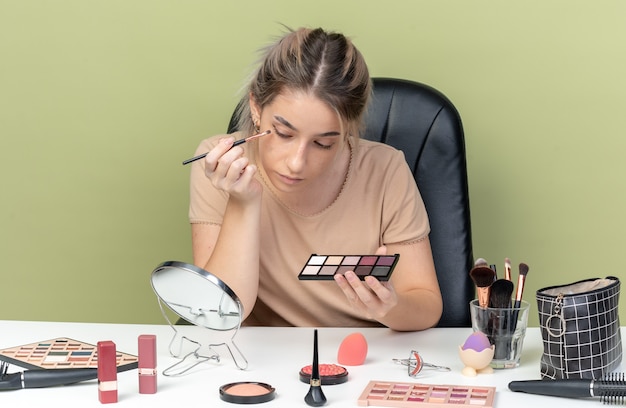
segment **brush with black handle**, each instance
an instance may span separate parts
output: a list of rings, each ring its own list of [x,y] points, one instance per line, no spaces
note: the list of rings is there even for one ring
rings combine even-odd
[[[626,405],[626,383],[624,373],[613,373],[600,380],[578,379],[546,380],[537,380],[513,381],[509,383],[509,388],[513,391],[548,396],[574,398],[588,398],[599,397],[602,403],[620,405]]]
[[[517,324],[517,319],[521,305],[524,287],[526,278],[529,271],[529,266],[524,263],[519,263],[519,273],[515,299],[513,307],[512,322],[512,332],[514,332]]]
[[[85,381],[92,380],[97,378],[97,368],[91,368],[55,369],[35,369],[14,373],[7,373],[8,365],[3,361],[0,365],[0,391],[7,390],[14,390],[30,388],[39,388],[73,384]]]
[[[514,285],[510,280],[502,279],[498,279],[491,285],[489,307],[496,310],[492,310],[493,315],[489,320],[489,332],[495,346],[494,359],[499,360],[503,360],[507,359],[511,349],[511,341],[514,328],[511,332],[511,322],[507,321],[511,310],[511,297],[514,289]]]

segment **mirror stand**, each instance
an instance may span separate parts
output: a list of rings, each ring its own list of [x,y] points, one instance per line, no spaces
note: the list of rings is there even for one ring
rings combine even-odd
[[[168,347],[170,355],[181,360],[162,371],[164,376],[177,376],[185,373],[200,364],[211,360],[219,363],[221,358],[215,347],[225,347],[238,369],[245,370],[248,366],[248,361],[234,341],[235,336],[239,330],[243,313],[240,301],[230,289],[214,275],[192,265],[170,261],[159,265],[152,274],[152,285],[157,298],[161,313],[174,333]],[[222,332],[224,339],[206,344],[182,333],[182,327],[194,329],[198,326],[208,329],[211,337],[215,337]],[[193,326],[175,326],[167,315],[164,304],[182,318],[193,324]]]

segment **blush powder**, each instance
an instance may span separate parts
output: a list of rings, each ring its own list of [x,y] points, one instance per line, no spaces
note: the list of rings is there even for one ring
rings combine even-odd
[[[256,382],[238,382],[236,383],[230,383],[220,387],[220,398],[225,401],[233,403],[245,404],[262,403],[274,399],[275,395],[275,389],[268,384]]]
[[[319,364],[319,370],[321,385],[332,385],[344,383],[348,380],[348,372],[346,368],[342,366],[334,364]],[[300,370],[299,377],[302,382],[309,383],[311,377],[312,369],[312,365],[307,365]]]

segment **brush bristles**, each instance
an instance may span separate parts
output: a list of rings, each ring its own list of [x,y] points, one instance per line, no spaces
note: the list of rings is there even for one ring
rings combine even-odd
[[[496,308],[507,308],[511,307],[511,297],[514,290],[514,285],[511,281],[504,279],[498,279],[491,285],[490,292],[490,296],[489,307]]]
[[[601,398],[602,403],[612,405],[623,405],[626,401],[626,385],[624,373],[612,373],[597,382],[594,386],[594,393],[597,393]]]
[[[529,267],[528,265],[524,263],[520,263],[519,268],[519,274],[523,276],[525,276],[527,275],[529,271]]]
[[[488,262],[483,258],[479,258],[475,260],[474,266],[488,266]]]
[[[486,266],[478,266],[473,268],[470,272],[470,276],[474,282],[477,287],[488,287],[494,282],[495,278],[495,272],[490,268]]]

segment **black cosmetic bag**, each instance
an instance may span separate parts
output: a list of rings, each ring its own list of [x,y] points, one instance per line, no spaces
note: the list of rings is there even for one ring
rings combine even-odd
[[[548,287],[538,290],[536,294],[540,327],[543,343],[543,352],[540,363],[541,379],[600,379],[617,368],[622,361],[622,348],[618,304],[619,306],[620,280],[615,277],[589,279],[565,285]]]

